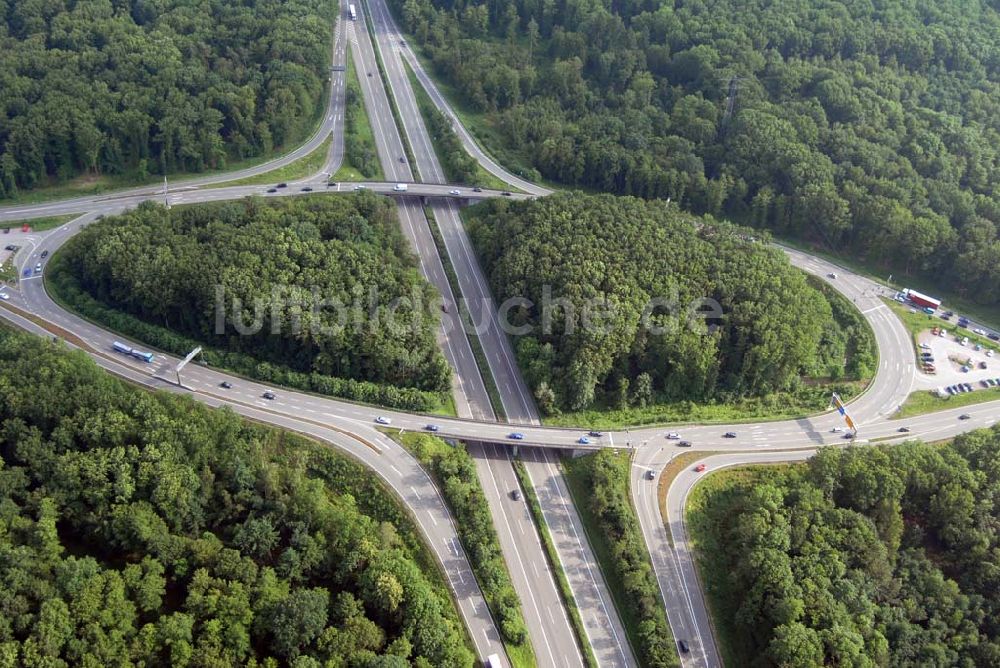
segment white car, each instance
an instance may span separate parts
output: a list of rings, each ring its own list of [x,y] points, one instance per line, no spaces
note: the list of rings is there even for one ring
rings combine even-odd
[[[923,349],[929,349],[932,347],[928,344],[926,343],[923,343],[919,344],[919,347]]]
[[[844,431],[845,430],[841,427],[834,427],[831,429],[831,433],[840,433]]]
[[[984,330],[980,328],[974,328],[972,331],[976,334],[983,336],[987,335],[986,334],[985,330]]]
[[[679,440],[680,438],[680,434],[676,432],[670,432],[666,434],[666,438],[670,440]]]
[[[388,425],[391,424],[391,420],[383,416],[378,416],[375,420],[376,423],[384,425]]]
[[[0,292],[0,300],[9,300],[10,298],[9,294],[8,294],[4,292]]]
[[[460,190],[454,189],[450,191],[451,196],[452,195],[459,195],[461,194]]]

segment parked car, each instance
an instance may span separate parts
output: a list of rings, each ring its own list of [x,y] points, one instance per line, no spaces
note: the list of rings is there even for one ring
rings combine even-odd
[[[378,416],[375,418],[375,422],[379,424],[386,425],[387,425],[391,424],[391,420],[383,416]]]
[[[2,300],[6,301],[10,299],[10,295],[5,292],[0,292],[0,300]]]
[[[48,256],[49,252],[48,250],[43,250],[40,255],[41,258],[45,258]]]

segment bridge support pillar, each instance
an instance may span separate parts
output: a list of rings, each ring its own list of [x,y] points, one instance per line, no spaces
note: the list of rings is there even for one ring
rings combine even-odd
[[[519,447],[515,445],[513,448],[512,454],[515,458],[519,456]]]

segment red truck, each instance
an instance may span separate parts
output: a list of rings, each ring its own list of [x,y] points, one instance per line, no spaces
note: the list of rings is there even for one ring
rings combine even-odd
[[[904,289],[903,293],[907,300],[916,305],[919,306],[936,310],[941,306],[941,300],[927,296],[914,290]]]

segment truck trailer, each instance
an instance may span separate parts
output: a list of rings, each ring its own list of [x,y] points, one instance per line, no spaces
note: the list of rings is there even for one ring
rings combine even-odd
[[[925,295],[914,290],[904,289],[903,293],[908,301],[918,306],[937,310],[941,304],[941,300]]]

